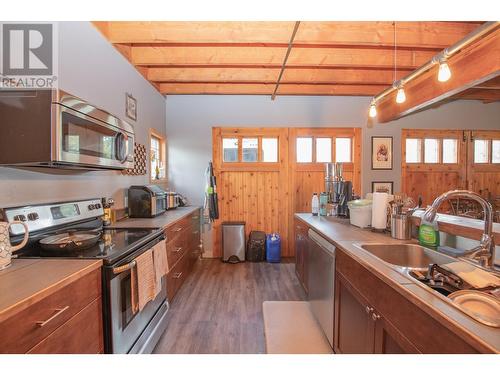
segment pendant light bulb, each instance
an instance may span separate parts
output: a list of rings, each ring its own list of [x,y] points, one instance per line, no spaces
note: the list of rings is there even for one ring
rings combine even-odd
[[[451,72],[449,67],[445,60],[444,61],[439,63],[438,77],[438,81],[443,82],[445,82],[449,80],[451,76]]]
[[[370,106],[369,111],[369,117],[373,118],[377,116],[377,111],[376,107],[374,103],[373,102]]]
[[[396,102],[399,104],[404,103],[406,101],[406,97],[405,92],[403,88],[404,87],[400,87],[397,91]]]

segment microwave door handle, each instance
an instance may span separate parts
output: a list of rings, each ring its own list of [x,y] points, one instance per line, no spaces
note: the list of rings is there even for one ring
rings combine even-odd
[[[121,163],[125,163],[127,161],[129,149],[128,151],[129,144],[128,146],[128,135],[122,132],[121,132],[116,135],[115,146],[117,155],[116,156],[116,157]]]

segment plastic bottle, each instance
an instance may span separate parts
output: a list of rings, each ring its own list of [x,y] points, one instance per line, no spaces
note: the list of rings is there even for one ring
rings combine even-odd
[[[322,216],[327,216],[327,210],[328,196],[326,192],[322,192],[319,197],[319,215]]]
[[[418,232],[418,239],[420,244],[424,246],[436,247],[440,245],[440,241],[439,230],[438,226],[437,217],[431,222],[425,220],[422,215],[421,221]]]
[[[312,208],[312,215],[314,216],[318,216],[319,212],[319,199],[317,193],[313,193],[311,206]]]

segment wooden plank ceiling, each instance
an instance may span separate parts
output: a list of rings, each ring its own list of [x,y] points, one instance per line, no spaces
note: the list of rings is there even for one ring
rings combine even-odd
[[[251,94],[272,95],[277,86],[277,95],[356,95],[373,96],[394,83],[394,26],[392,22],[301,22],[291,44],[295,22],[93,22],[103,35],[163,94]],[[461,39],[482,23],[479,22],[397,22],[397,80],[430,59],[438,52]],[[290,42],[291,47],[288,58],[284,64]],[[283,72],[278,88],[277,82],[283,67]]]

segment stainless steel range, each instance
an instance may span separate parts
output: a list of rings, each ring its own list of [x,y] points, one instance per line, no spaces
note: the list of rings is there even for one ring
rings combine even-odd
[[[48,257],[61,257],[103,260],[103,312],[105,347],[106,353],[151,353],[165,328],[168,305],[166,294],[166,278],[163,278],[161,292],[140,311],[134,312],[132,306],[132,270],[135,266],[135,258],[166,238],[160,228],[143,228],[113,229],[102,225],[103,208],[100,199],[86,200],[0,209],[0,220],[11,222],[17,220],[25,222],[29,228],[30,239],[26,247],[14,254],[19,258]],[[18,224],[11,226],[13,243],[20,242],[24,228]]]

